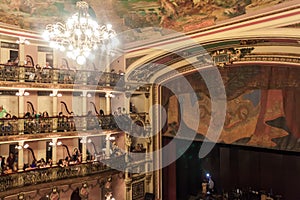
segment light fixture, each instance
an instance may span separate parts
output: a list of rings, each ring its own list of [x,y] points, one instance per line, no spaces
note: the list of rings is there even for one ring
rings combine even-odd
[[[29,92],[25,92],[25,89],[19,89],[18,93],[17,91],[15,95],[18,96],[28,96],[29,94]]]
[[[62,145],[62,142],[60,141],[56,142],[49,142],[49,145],[52,146],[58,146]]]
[[[16,145],[15,148],[16,149],[20,150],[20,149],[24,148],[25,149],[29,148],[29,144],[25,144],[24,146],[20,145]]]
[[[116,32],[112,28],[111,24],[99,26],[98,23],[91,18],[88,12],[89,6],[87,2],[83,1],[78,1],[76,4],[77,12],[71,17],[67,20],[65,24],[58,22],[54,24],[48,24],[45,31],[43,35],[44,39],[50,42],[50,47],[63,51],[67,51],[67,56],[77,61],[77,63],[81,65],[85,64],[87,58],[91,52],[100,49],[108,53],[112,53],[112,50],[117,46],[119,42],[116,36]]]
[[[108,140],[112,141],[116,139],[114,136],[108,136],[107,135],[106,140]]]
[[[114,97],[116,96],[114,94],[110,93],[106,93],[105,97],[115,98]]]
[[[29,41],[23,37],[19,37],[18,41],[17,39],[16,42],[18,44],[22,44],[29,45],[30,43],[30,41]]]
[[[59,91],[57,90],[53,90],[52,94],[51,92],[49,96],[54,97],[62,97],[62,94],[57,92]]]
[[[92,96],[92,94],[88,93],[84,94],[86,93],[84,93],[79,96],[84,97],[86,97],[91,98]]]
[[[35,154],[32,148],[29,147],[29,144],[25,143],[27,144],[22,145],[24,146],[20,145],[16,145],[15,148],[16,149],[21,150],[22,149],[26,149],[30,151],[34,160],[36,160]]]

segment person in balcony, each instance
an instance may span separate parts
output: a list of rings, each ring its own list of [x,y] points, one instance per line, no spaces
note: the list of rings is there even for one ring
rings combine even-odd
[[[74,114],[72,111],[68,117],[68,120],[70,131],[76,131],[75,123],[74,118]]]
[[[49,158],[46,164],[47,167],[52,167],[52,165],[53,163],[51,158]]]
[[[12,130],[12,124],[10,122],[11,116],[8,112],[5,117],[7,120],[4,121],[4,132],[7,134],[11,134]]]
[[[100,116],[104,116],[105,115],[103,110],[101,108],[99,112]]]
[[[45,66],[42,68],[47,69],[52,69],[52,67],[51,67],[49,62],[46,62]]]
[[[78,149],[79,148],[74,148],[72,156],[72,161],[77,162],[79,162],[80,152]]]
[[[34,67],[35,71],[36,79],[39,83],[40,82],[42,81],[42,74],[41,76],[42,71],[41,66],[38,64],[37,63]]]
[[[11,122],[12,126],[12,134],[16,134],[14,135],[18,134],[18,128],[19,130],[18,124],[18,120],[17,116],[13,115],[12,118],[12,124]]]
[[[16,161],[16,159],[14,153],[10,152],[9,155],[9,157],[7,159],[7,166],[8,168],[13,170],[14,168],[14,164]]]
[[[41,158],[38,162],[37,160],[37,167],[42,168],[46,167],[46,163],[44,159],[45,158]]]
[[[9,66],[13,65],[13,62],[10,60],[9,59],[5,65],[9,65]]]
[[[24,66],[27,67],[33,67],[33,64],[30,59],[28,60],[26,60],[26,62]]]
[[[37,161],[34,159],[31,164],[30,167],[31,168],[37,168]]]
[[[3,158],[4,157],[0,156],[0,174],[3,174],[5,170],[6,166],[5,168],[5,163]]]
[[[6,116],[7,112],[3,107],[3,105],[0,105],[0,118],[4,118]]]

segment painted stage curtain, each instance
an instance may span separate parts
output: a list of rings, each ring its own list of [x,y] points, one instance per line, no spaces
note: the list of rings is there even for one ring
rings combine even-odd
[[[288,127],[291,132],[296,138],[300,138],[300,88],[286,88],[284,89],[283,90],[283,104],[286,121]]]

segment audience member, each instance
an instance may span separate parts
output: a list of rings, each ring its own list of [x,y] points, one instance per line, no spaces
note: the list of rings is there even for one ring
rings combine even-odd
[[[3,105],[0,105],[0,118],[4,118],[5,117],[7,112],[3,107]]]
[[[4,160],[2,156],[0,156],[0,172],[1,174],[4,173],[5,168],[5,164]]]
[[[14,168],[14,164],[16,160],[14,153],[10,152],[9,157],[7,159],[7,166],[8,168],[13,170]]]
[[[51,67],[49,62],[46,62],[45,66],[43,68],[47,69],[51,69],[53,67]]]

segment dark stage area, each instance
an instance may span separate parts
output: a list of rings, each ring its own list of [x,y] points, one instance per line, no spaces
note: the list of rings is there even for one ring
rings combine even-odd
[[[205,178],[205,173],[210,173],[214,182],[216,193],[221,195],[225,193],[232,193],[232,191],[238,189],[245,191],[251,190],[271,195],[275,198],[276,195],[282,195],[280,199],[291,200],[300,200],[299,182],[300,178],[300,154],[297,152],[282,151],[270,149],[244,146],[220,144],[216,144],[210,153],[204,158],[200,159],[198,155],[202,142],[194,141],[178,160],[167,167],[163,169],[163,200],[169,200],[173,199],[182,200],[187,200],[194,196],[200,195],[202,188],[202,183]],[[180,148],[185,145],[187,141],[177,139],[173,146],[174,152],[163,155],[163,157],[177,156],[184,150]],[[168,144],[172,139],[164,136],[164,145]]]

